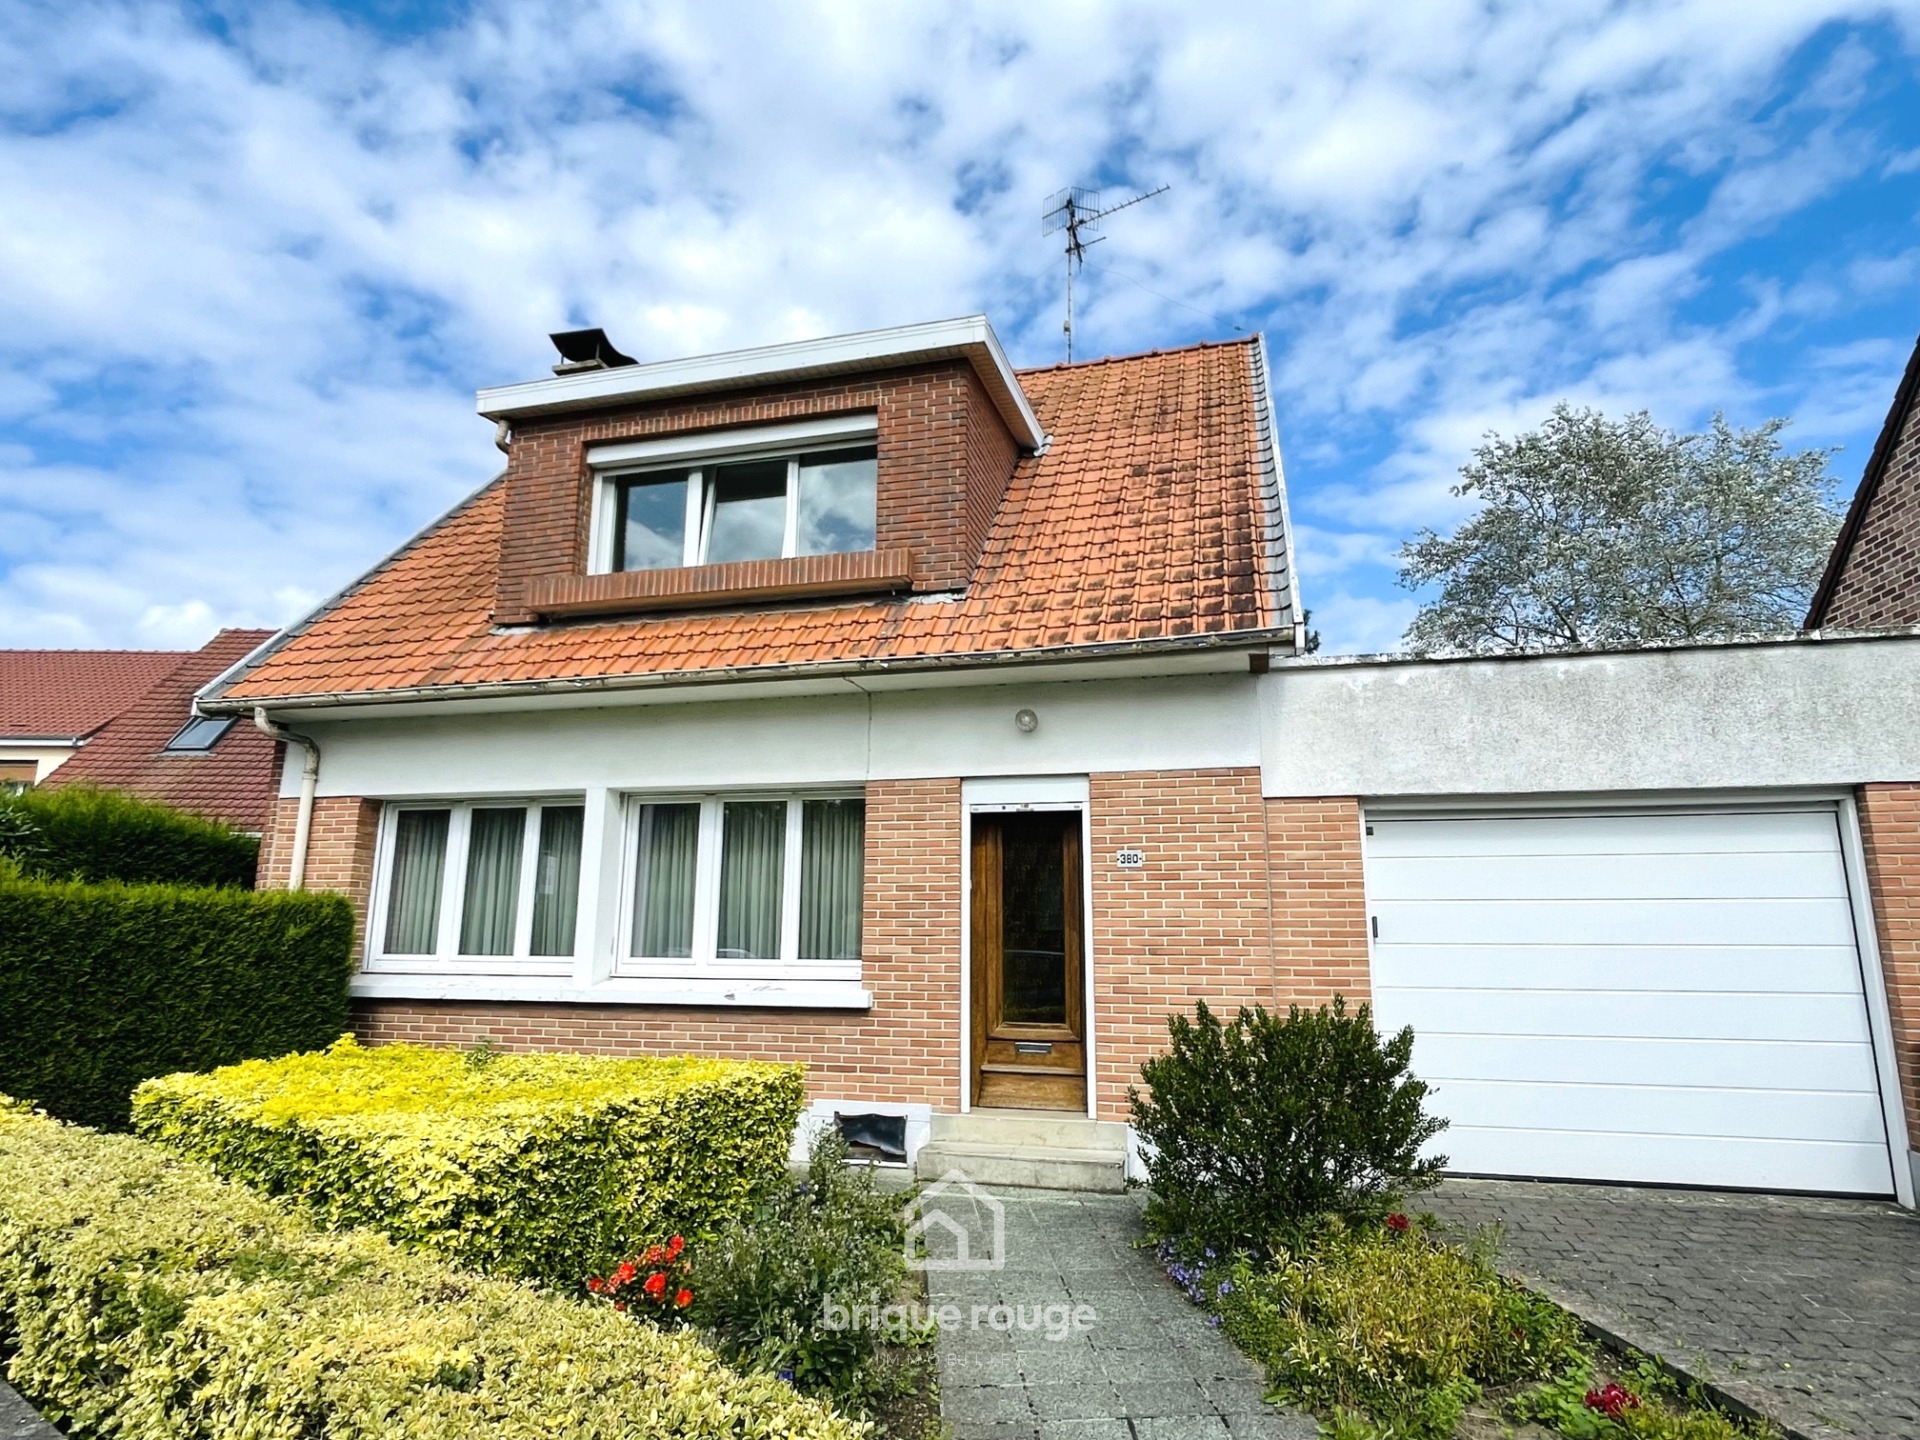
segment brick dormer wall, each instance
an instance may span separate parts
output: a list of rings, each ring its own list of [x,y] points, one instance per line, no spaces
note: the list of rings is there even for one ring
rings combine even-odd
[[[956,360],[820,383],[806,382],[523,421],[516,425],[510,450],[494,624],[518,625],[537,621],[536,593],[552,593],[558,580],[585,575],[593,489],[585,451],[595,445],[857,412],[876,412],[878,419],[876,550],[911,552],[913,589],[931,592],[965,587],[1019,456],[1017,444],[969,364]]]

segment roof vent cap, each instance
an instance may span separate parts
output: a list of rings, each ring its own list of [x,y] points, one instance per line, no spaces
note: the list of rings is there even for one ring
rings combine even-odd
[[[561,362],[551,367],[555,375],[636,365],[637,361],[617,350],[599,327],[550,334],[550,339],[561,356]]]

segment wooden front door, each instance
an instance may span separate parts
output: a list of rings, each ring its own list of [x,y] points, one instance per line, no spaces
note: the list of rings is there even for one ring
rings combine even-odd
[[[972,848],[972,1012],[973,1102],[974,1106],[1086,1111],[1081,824],[1079,812],[1024,812],[974,815]]]

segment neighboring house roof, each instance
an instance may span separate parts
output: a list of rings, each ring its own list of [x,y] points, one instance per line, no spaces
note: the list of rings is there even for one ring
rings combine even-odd
[[[1809,609],[1804,628],[1865,629],[1920,625],[1920,346],[1917,342]]]
[[[193,651],[86,650],[0,650],[0,737],[77,740],[89,735],[120,713]]]
[[[194,693],[272,636],[271,630],[222,630],[201,650],[174,657],[174,664],[143,695],[98,731],[72,758],[41,783],[46,789],[84,783],[124,791],[256,832],[263,832],[277,785],[279,744],[242,717],[205,752],[168,753],[166,746],[191,719]]]
[[[1042,452],[1020,458],[965,594],[646,616],[498,631],[493,625],[505,485],[497,480],[289,635],[254,665],[202,699],[225,706],[298,697],[392,696],[451,687],[596,681],[627,677],[730,678],[791,668],[1030,656],[1037,652],[1141,648],[1169,650],[1230,635],[1250,644],[1290,633],[1297,617],[1262,345],[1255,339],[1021,372],[1018,381],[1049,439]]]

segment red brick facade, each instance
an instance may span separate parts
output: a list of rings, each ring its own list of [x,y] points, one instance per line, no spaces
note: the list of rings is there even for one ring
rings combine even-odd
[[[1882,432],[1868,463],[1808,617],[1808,627],[1828,629],[1882,629],[1920,625],[1920,345],[1916,347]]]
[[[1920,783],[1866,785],[1859,793],[1860,820],[1882,966],[1886,982],[1895,1053],[1902,1086],[1910,1144],[1920,1149]]]
[[[1147,1057],[1165,1048],[1167,1016],[1203,999],[1228,1013],[1242,1004],[1275,1003],[1270,894],[1260,837],[1262,806],[1257,768],[1093,775],[1090,781],[1093,1013],[1096,1105],[1102,1118],[1124,1117],[1126,1089]],[[1147,863],[1139,870],[1120,870],[1113,859],[1120,848],[1144,849]]]
[[[1338,994],[1356,1005],[1371,998],[1359,801],[1343,798],[1267,800],[1265,836],[1274,914],[1275,993],[1282,1003],[1325,1004]]]
[[[966,584],[1013,470],[1018,447],[968,363],[953,361],[831,384],[786,386],[519,423],[515,429],[509,462],[495,614],[496,624],[524,624],[535,618],[530,589],[537,579],[584,574],[592,492],[585,454],[587,446],[670,434],[865,411],[878,412],[878,549],[913,551],[918,589],[958,589]]]
[[[304,884],[306,889],[331,891],[347,895],[356,910],[355,954],[363,952],[364,928],[375,860],[379,814],[379,802],[351,797],[324,797],[316,800],[310,831]],[[298,799],[282,798],[275,801],[270,824],[263,840],[257,879],[257,888],[286,888],[298,809]]]
[[[1354,801],[1262,801],[1257,768],[1094,775],[1091,780],[1095,1095],[1102,1116],[1119,1117],[1141,1061],[1164,1046],[1166,1016],[1203,997],[1227,1013],[1241,1004],[1321,1003],[1335,992],[1362,999],[1366,993],[1364,915],[1359,890],[1358,808]],[[464,1046],[485,1038],[505,1048],[572,1048],[619,1053],[709,1053],[807,1062],[814,1094],[839,1098],[924,1102],[946,1111],[959,1105],[962,798],[959,779],[869,782],[863,976],[875,1002],[864,1012],[511,1003],[369,1002],[356,1006],[356,1028],[368,1043],[398,1040]],[[373,869],[379,807],[372,801],[332,798],[317,801],[307,872],[309,887],[347,893],[364,915]],[[297,801],[281,800],[263,859],[262,885],[283,886]],[[1143,848],[1149,859],[1141,870],[1119,870],[1112,858],[1120,848]]]
[[[871,782],[868,786],[863,979],[873,996],[872,1009],[862,1012],[720,1008],[388,1002],[356,1006],[356,1030],[368,1044],[400,1040],[465,1047],[485,1038],[507,1049],[563,1048],[621,1054],[705,1054],[807,1063],[812,1093],[837,1098],[927,1103],[947,1112],[958,1108],[959,1058],[961,801],[959,780]]]

